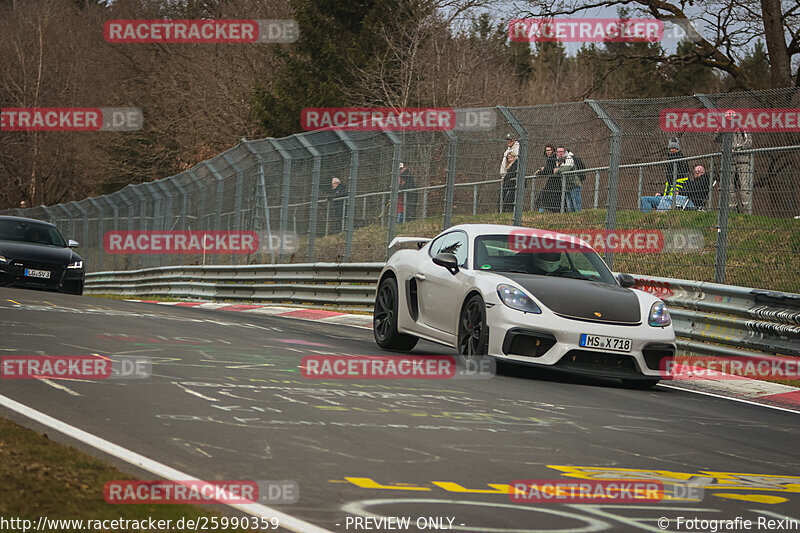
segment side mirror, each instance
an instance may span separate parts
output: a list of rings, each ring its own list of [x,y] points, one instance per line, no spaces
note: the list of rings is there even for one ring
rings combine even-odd
[[[68,241],[68,247],[71,248],[75,248],[79,246],[79,244],[77,241],[70,239]]]
[[[617,275],[617,280],[620,286],[627,288],[631,288],[635,286],[635,280],[632,275],[625,273],[621,273]]]
[[[438,265],[447,268],[450,273],[454,275],[459,271],[458,261],[454,254],[448,253],[440,253],[433,257],[433,262]]]

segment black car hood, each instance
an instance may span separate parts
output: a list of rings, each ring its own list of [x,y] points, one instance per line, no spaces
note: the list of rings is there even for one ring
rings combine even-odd
[[[641,322],[640,308],[637,296],[629,289],[597,282],[529,274],[496,272],[493,273],[509,278],[522,287],[556,314],[566,317],[596,322],[635,325]]]
[[[73,252],[70,248],[39,244],[22,242],[0,240],[0,254],[5,255],[9,258],[17,261],[28,262],[61,264],[65,264],[81,260],[79,256]]]

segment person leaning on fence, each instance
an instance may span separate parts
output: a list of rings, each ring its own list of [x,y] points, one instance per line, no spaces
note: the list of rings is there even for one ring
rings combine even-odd
[[[751,149],[753,144],[751,134],[739,127],[733,131],[732,140],[731,180],[729,198],[729,206],[731,210],[737,209],[739,199],[741,202],[741,213],[752,213],[753,174],[750,162],[750,154],[738,152]],[[727,121],[733,122],[738,115],[734,110],[728,110],[725,114]],[[722,142],[722,132],[718,132],[715,137],[715,142]]]
[[[516,178],[518,167],[518,158],[514,153],[509,153],[507,156],[507,169],[502,182],[502,212],[513,211],[516,195]]]
[[[331,183],[331,190],[328,196],[328,200],[330,203],[330,233],[337,233],[341,232],[342,224],[342,217],[344,212],[344,208],[348,194],[347,187],[341,183],[339,178],[333,177]]]
[[[668,210],[672,208],[673,186],[673,180],[675,184],[676,204],[683,208],[692,208],[696,206],[688,197],[683,194],[683,190],[686,186],[689,179],[689,167],[687,161],[675,161],[685,157],[681,151],[679,142],[677,138],[673,137],[668,144],[668,154],[667,159],[671,162],[666,165],[666,181],[663,193],[659,193],[654,196],[646,196],[641,198],[640,205],[641,212],[649,212],[654,209],[661,210]]]
[[[561,184],[560,178],[554,174],[556,163],[556,156],[554,144],[547,144],[544,149],[545,163],[541,168],[536,171],[534,175],[538,177],[546,177],[547,181],[537,197],[534,207],[541,212],[549,211],[556,212],[560,212]]]
[[[504,178],[510,164],[508,158],[509,153],[510,153],[518,157],[520,148],[519,143],[517,137],[511,134],[506,134],[507,147],[504,152],[500,167],[500,177]]]
[[[414,219],[415,215],[418,194],[416,190],[405,192],[409,189],[413,189],[416,187],[414,178],[409,169],[402,161],[399,166],[400,172],[399,176],[400,180],[399,185],[400,192],[397,202],[397,222],[400,223],[406,222]]]
[[[558,178],[559,186],[559,206],[560,204],[560,196],[561,184],[562,178],[565,184],[567,210],[573,212],[581,211],[581,201],[582,183],[577,174],[568,174],[569,171],[575,170],[576,165],[573,153],[562,146],[558,146],[556,150],[556,165],[554,171]]]

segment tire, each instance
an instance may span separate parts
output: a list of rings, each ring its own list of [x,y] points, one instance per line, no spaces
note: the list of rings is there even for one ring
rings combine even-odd
[[[654,379],[622,379],[623,386],[628,389],[641,390],[647,390],[651,389],[660,382],[660,379],[656,378]]]
[[[376,296],[373,317],[373,334],[378,346],[384,349],[398,351],[408,351],[414,348],[418,341],[417,337],[399,333],[397,327],[398,303],[398,293],[397,282],[394,277],[387,277],[380,283]]]
[[[469,361],[488,354],[488,326],[486,320],[486,309],[484,301],[480,295],[475,294],[469,298],[463,307],[459,318],[458,341],[458,350],[460,358],[465,361]]]

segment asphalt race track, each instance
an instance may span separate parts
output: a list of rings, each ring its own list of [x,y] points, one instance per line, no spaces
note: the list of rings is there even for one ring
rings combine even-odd
[[[113,359],[124,356],[147,357],[153,362],[153,376],[138,380],[1,380],[0,395],[189,475],[208,480],[294,480],[301,494],[296,504],[264,504],[300,520],[286,529],[312,531],[303,522],[331,531],[479,531],[502,532],[549,531],[708,531],[687,525],[686,520],[752,520],[751,530],[800,531],[800,414],[705,396],[660,386],[646,392],[624,389],[615,382],[567,377],[545,372],[502,367],[495,378],[479,380],[311,380],[301,376],[300,359],[309,354],[379,355],[370,330],[332,324],[0,288],[0,355],[97,355]],[[702,498],[626,503],[514,503],[508,495],[508,484],[517,479],[643,479],[703,488]],[[452,351],[421,342],[413,353],[449,355]],[[40,431],[42,426],[2,407],[0,413]],[[49,436],[87,450],[88,446],[50,431]],[[405,529],[378,517],[410,518]],[[356,522],[353,517],[372,517],[372,522]],[[127,468],[152,480],[156,476]]]

